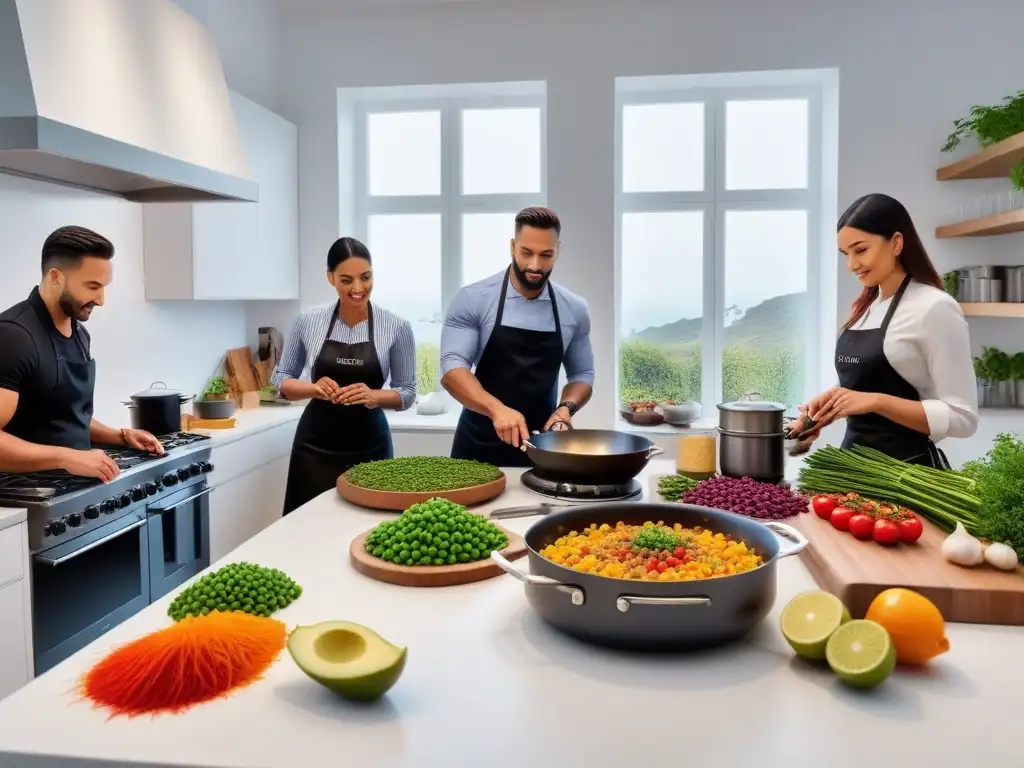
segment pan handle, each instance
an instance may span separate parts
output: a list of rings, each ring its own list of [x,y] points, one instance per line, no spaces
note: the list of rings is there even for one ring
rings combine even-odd
[[[570,595],[572,605],[577,606],[584,605],[585,597],[583,590],[575,586],[569,585],[547,577],[530,574],[522,571],[496,550],[491,552],[491,560],[504,571],[526,585],[533,586],[543,586],[552,587]]]
[[[664,449],[656,445],[652,445],[647,451],[647,458],[649,459],[653,457],[664,453]]]
[[[616,599],[616,606],[619,611],[624,613],[628,611],[633,604],[644,605],[692,605],[711,606],[712,602],[710,597],[705,596],[685,597],[657,597],[633,595],[623,595]]]
[[[763,524],[779,537],[782,541],[778,558],[780,559],[794,555],[805,549],[809,544],[809,540],[791,526],[780,523],[776,521],[765,521]]]

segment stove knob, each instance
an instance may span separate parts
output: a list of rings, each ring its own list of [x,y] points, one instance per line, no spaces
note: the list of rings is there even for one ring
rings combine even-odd
[[[177,476],[171,473],[169,473],[163,477],[162,481],[164,486],[168,487],[177,484],[178,480]]]
[[[131,495],[127,492],[122,494],[119,498],[119,502],[118,506],[121,508],[126,508],[131,504],[132,500]]]
[[[66,528],[65,524],[63,520],[54,520],[49,524],[51,535],[59,535],[65,532]]]
[[[50,536],[52,532],[51,529],[51,523],[46,523],[43,528],[43,533],[44,537],[46,536]]]
[[[66,519],[68,525],[72,527],[78,527],[81,523],[81,516],[78,512],[69,514]]]
[[[140,486],[135,486],[130,490],[131,499],[134,501],[138,501],[142,499],[146,496],[146,491]]]
[[[201,461],[200,466],[201,472],[205,473],[209,473],[214,470],[214,466],[210,462],[206,461]]]
[[[94,520],[99,516],[100,512],[98,505],[87,505],[84,510],[84,515],[87,519]]]
[[[184,467],[178,470],[177,469],[177,474],[178,478],[182,481],[189,479],[190,475],[189,469],[186,467]]]
[[[193,477],[198,476],[201,472],[201,465],[198,463],[192,463],[188,469],[189,475]]]
[[[151,481],[146,484],[145,489],[146,494],[151,496],[156,494],[159,490],[160,486],[158,482]]]

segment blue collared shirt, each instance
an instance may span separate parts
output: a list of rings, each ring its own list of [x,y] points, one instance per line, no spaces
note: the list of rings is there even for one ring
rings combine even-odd
[[[401,410],[408,409],[416,400],[416,353],[414,336],[409,322],[388,310],[373,303],[374,344],[385,381],[401,396]],[[271,378],[273,384],[279,388],[285,379],[310,378],[313,365],[327,336],[328,328],[335,316],[336,301],[302,310],[291,327],[282,352],[282,356]],[[332,328],[330,340],[348,344],[360,343],[368,341],[368,324],[364,320],[351,328],[339,320]]]
[[[505,275],[503,271],[462,288],[451,303],[442,329],[440,366],[442,375],[458,368],[473,369],[479,361],[495,324],[502,282]],[[555,292],[564,349],[564,365],[568,382],[583,382],[592,386],[595,378],[594,357],[590,340],[591,322],[586,301],[581,297],[550,281],[548,287]],[[548,289],[535,299],[526,299],[510,284],[506,293],[502,325],[529,330],[555,331],[554,319]]]

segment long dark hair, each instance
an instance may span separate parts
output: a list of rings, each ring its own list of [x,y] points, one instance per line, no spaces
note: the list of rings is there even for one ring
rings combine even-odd
[[[848,226],[889,240],[898,232],[903,237],[903,248],[898,258],[900,267],[914,280],[941,289],[945,284],[932,264],[908,211],[898,200],[881,193],[872,193],[855,200],[838,219],[837,232]],[[849,329],[863,316],[879,294],[879,287],[864,288],[852,305],[851,314],[842,329]]]
[[[333,272],[339,264],[352,257],[362,258],[372,264],[371,254],[367,246],[355,238],[346,236],[335,241],[330,248],[327,255],[327,268],[329,272]]]

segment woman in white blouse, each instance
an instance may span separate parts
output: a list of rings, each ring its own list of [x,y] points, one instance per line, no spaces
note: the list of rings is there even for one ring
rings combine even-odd
[[[369,301],[373,285],[372,258],[365,244],[347,236],[334,242],[327,254],[327,279],[337,292],[338,300],[301,311],[291,329],[272,380],[284,397],[290,400],[312,399],[299,421],[291,453],[284,509],[285,515],[336,485],[337,478],[354,465],[394,456],[390,430],[382,409],[408,409],[416,398],[416,357],[414,337],[409,322]]]
[[[838,244],[849,269],[864,286],[838,339],[834,356],[839,385],[827,390],[800,407],[801,417],[792,425],[793,434],[803,431],[811,419],[815,436],[821,427],[844,417],[847,423],[843,447],[869,446],[900,460],[941,468],[950,466],[934,442],[947,437],[966,438],[974,434],[979,420],[976,385],[967,324],[959,304],[947,294],[905,207],[890,196],[874,193],[856,200],[838,221]]]

